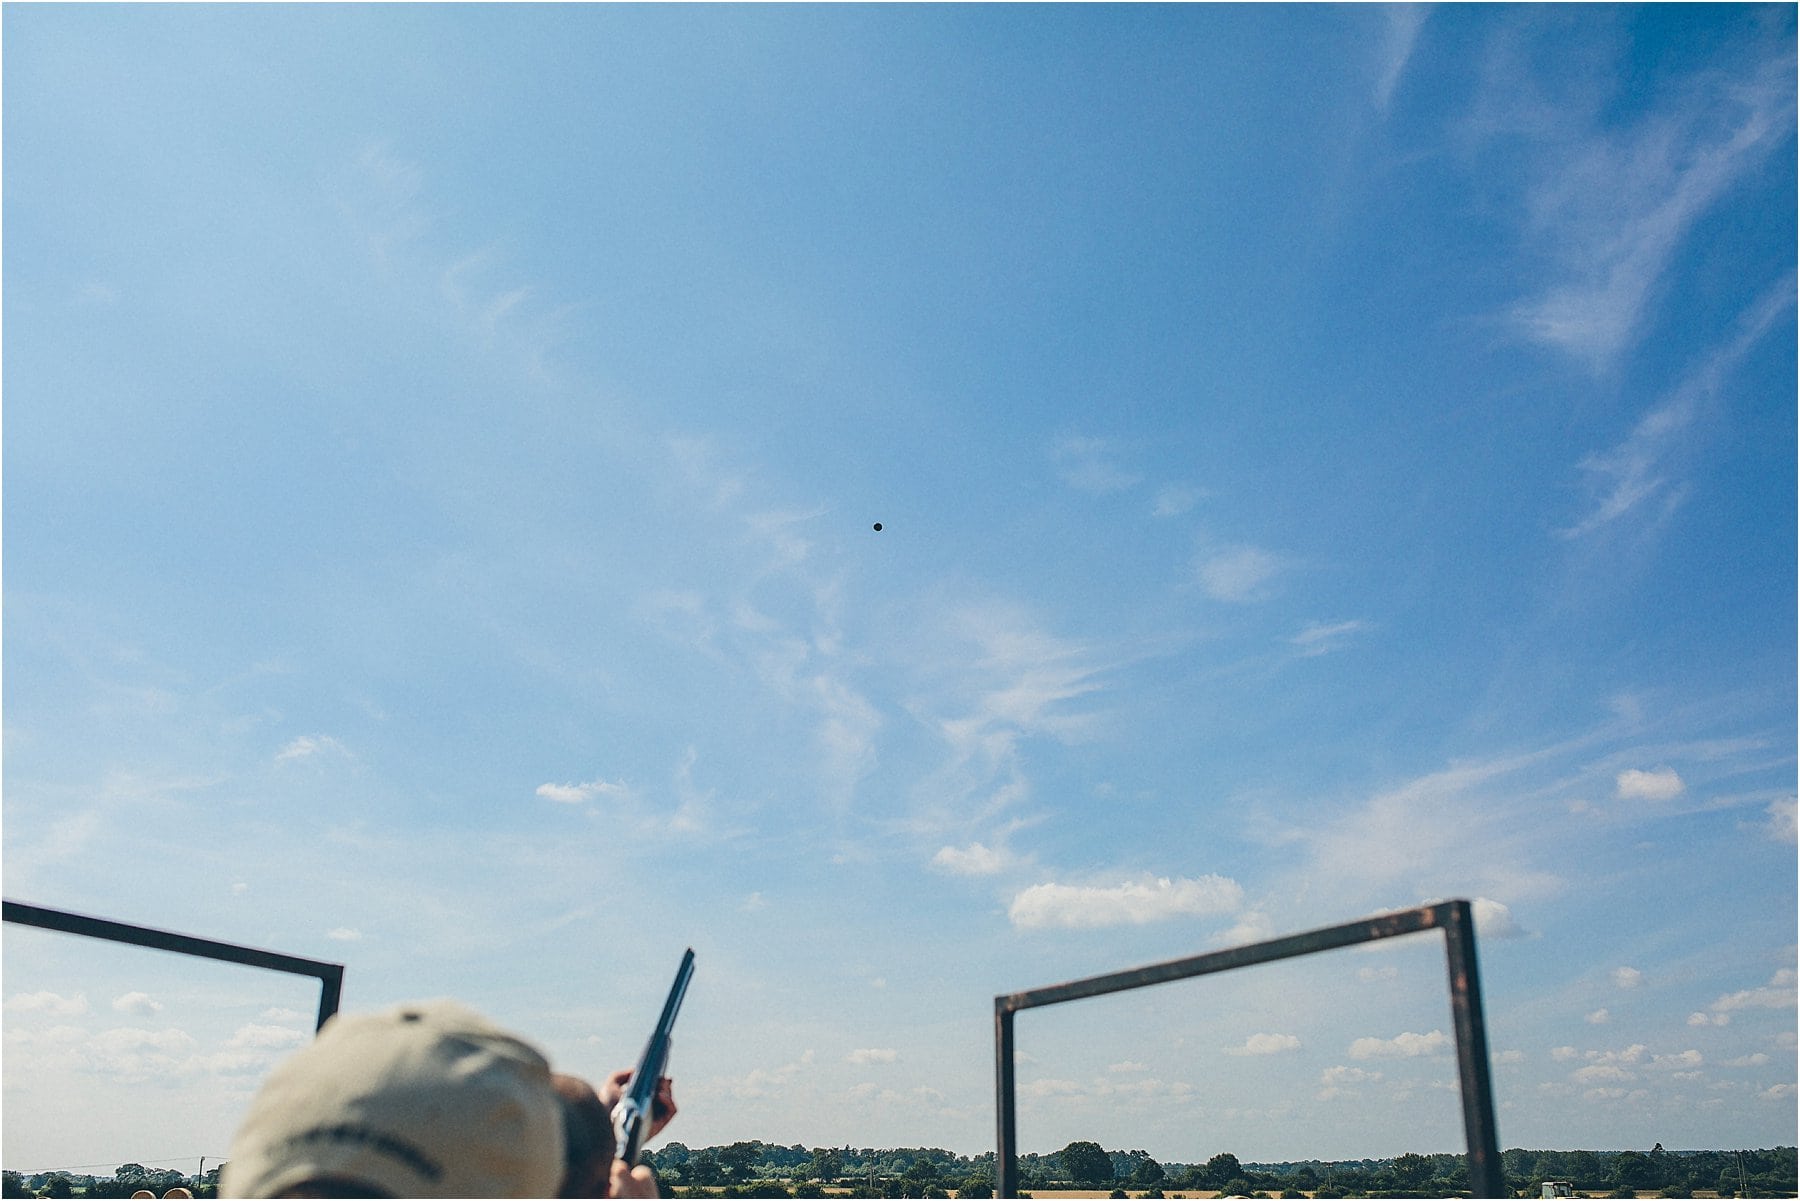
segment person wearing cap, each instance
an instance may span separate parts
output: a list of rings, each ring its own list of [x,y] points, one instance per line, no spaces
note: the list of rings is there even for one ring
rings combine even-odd
[[[331,1019],[312,1043],[279,1065],[253,1099],[221,1173],[220,1194],[229,1197],[656,1197],[655,1181],[647,1167],[630,1168],[616,1160],[609,1113],[630,1070],[610,1076],[600,1092],[577,1077],[555,1074],[538,1050],[454,1001],[438,1001]],[[675,1114],[667,1080],[660,1082],[655,1133]]]

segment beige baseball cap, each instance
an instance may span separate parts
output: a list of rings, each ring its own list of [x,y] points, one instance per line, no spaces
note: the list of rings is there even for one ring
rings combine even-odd
[[[329,1181],[399,1197],[554,1197],[564,1171],[564,1122],[546,1061],[534,1048],[454,1001],[431,1001],[366,1015],[333,1017],[313,1042],[278,1066],[259,1091],[234,1139],[221,1179],[221,1196],[274,1198],[307,1182]]]

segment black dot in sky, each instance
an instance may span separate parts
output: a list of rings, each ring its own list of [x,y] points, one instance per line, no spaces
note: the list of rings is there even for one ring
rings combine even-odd
[[[881,522],[876,522],[873,526],[873,530],[878,532],[882,530],[883,526]]]

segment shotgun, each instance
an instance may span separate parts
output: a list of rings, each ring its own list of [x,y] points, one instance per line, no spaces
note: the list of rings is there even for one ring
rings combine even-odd
[[[643,1142],[653,1122],[655,1097],[670,1054],[673,1026],[693,972],[695,952],[690,948],[685,952],[657,1024],[614,1111],[616,1157],[632,1168],[638,1164]]]

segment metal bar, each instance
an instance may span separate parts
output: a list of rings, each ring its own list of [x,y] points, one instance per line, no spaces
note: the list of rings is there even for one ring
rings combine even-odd
[[[319,1027],[337,1011],[341,995],[344,966],[260,949],[42,907],[10,900],[0,901],[0,918],[8,922],[82,936],[319,979],[321,992],[318,1020]]]
[[[1467,1153],[1467,1169],[1471,1191],[1478,1198],[1508,1197],[1492,1099],[1490,1065],[1478,970],[1472,909],[1467,901],[1449,902],[1449,920],[1444,924],[1450,991],[1455,1025]]]
[[[1014,1011],[999,1003],[997,998],[995,1013],[996,1042],[998,1153],[996,1159],[996,1195],[1001,1198],[1014,1197],[1017,1192],[1017,1160],[1013,1030]]]
[[[996,1000],[1015,1010],[1044,1006],[1263,963],[1435,928],[1441,920],[1440,906],[1429,906],[1314,930],[1258,943],[1006,995]]]
[[[1457,1044],[1470,1184],[1475,1197],[1506,1196],[1497,1137],[1471,907],[1467,900],[1454,900],[1310,931],[1272,940],[995,997],[998,1119],[997,1195],[1004,1198],[1016,1194],[1016,1122],[1013,1017],[1020,1010],[1087,998],[1434,929],[1444,930]]]

